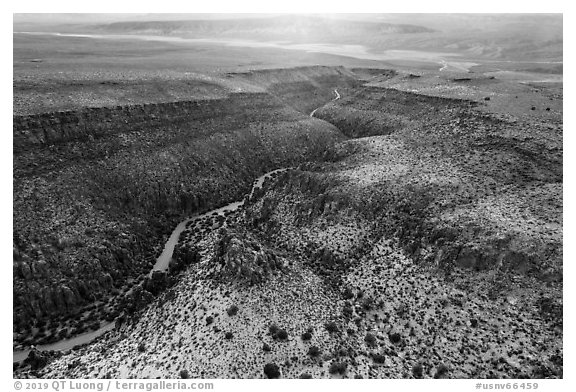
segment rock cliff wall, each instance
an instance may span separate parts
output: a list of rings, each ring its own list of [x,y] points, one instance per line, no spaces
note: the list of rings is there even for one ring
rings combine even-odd
[[[30,337],[31,325],[49,318],[54,326],[69,314],[81,311],[95,301],[106,301],[142,278],[152,265],[165,237],[179,220],[188,215],[240,199],[249,189],[253,179],[268,171],[322,157],[328,147],[344,137],[334,126],[313,119],[287,106],[279,99],[267,93],[238,93],[222,99],[97,108],[14,117],[14,308],[15,330]],[[115,314],[115,303],[98,309],[108,316]]]

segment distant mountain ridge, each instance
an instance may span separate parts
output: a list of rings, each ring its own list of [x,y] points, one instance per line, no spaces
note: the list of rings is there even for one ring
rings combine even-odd
[[[441,15],[434,19],[434,24],[425,25],[426,18],[421,15],[399,17],[388,20],[365,20],[298,15],[287,15],[255,18],[208,20],[185,20],[125,21],[96,25],[95,29],[101,33],[122,34],[164,35],[195,38],[246,39],[260,41],[277,41],[293,43],[355,45],[363,45],[375,52],[390,50],[415,50],[457,53],[476,58],[518,60],[561,60],[563,40],[562,33],[562,19],[551,15],[519,16],[501,14],[476,17],[472,15],[444,15],[445,25],[440,24]],[[478,24],[473,23],[478,19]]]
[[[293,16],[278,16],[267,18],[258,18],[215,20],[148,21],[126,22],[118,22],[95,26],[99,31],[109,33],[117,33],[184,36],[190,38],[235,38],[239,39],[276,40],[301,42],[359,43],[360,40],[368,36],[375,36],[391,34],[408,34],[431,33],[436,30],[416,25],[387,23],[367,21],[344,20],[307,16]]]
[[[134,15],[135,20],[123,20],[114,15],[105,20],[103,16],[92,17],[92,21],[80,16],[74,24],[74,18],[54,19],[50,24],[46,18],[36,24],[26,22],[31,18],[14,17],[15,31],[47,31],[102,34],[123,34],[231,40],[245,40],[299,44],[361,45],[376,53],[381,53],[387,50],[411,50],[460,54],[469,59],[480,59],[514,61],[559,62],[563,61],[563,19],[561,14],[535,14],[531,15],[517,14],[389,14],[362,16],[339,15],[325,16],[310,15],[240,16],[225,18],[214,18],[207,14],[204,20],[182,15],[183,19],[176,19],[178,15],[171,15],[169,19],[160,15]],[[141,19],[146,17],[154,19],[150,20]]]

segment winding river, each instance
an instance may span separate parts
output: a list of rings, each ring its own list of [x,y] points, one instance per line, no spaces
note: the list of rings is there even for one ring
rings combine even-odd
[[[189,222],[200,220],[211,215],[225,215],[225,213],[235,211],[239,208],[244,205],[244,200],[240,201],[237,201],[210,211],[200,215],[195,215],[179,223],[172,233],[165,245],[163,251],[157,260],[152,270],[153,271],[163,271],[167,270],[175,247],[178,242],[179,236],[186,228]],[[266,173],[255,180],[249,195],[251,197],[256,189],[262,186],[266,178],[270,177],[274,174],[287,170],[289,168],[280,168]]]
[[[184,231],[188,223],[214,214],[223,215],[227,212],[235,211],[244,204],[244,200],[234,202],[199,215],[195,215],[179,223],[174,230],[165,244],[163,251],[157,260],[151,271],[163,271],[167,270],[175,247],[177,245],[180,234]],[[68,339],[64,339],[57,342],[48,344],[35,346],[38,350],[45,351],[64,351],[69,350],[76,346],[88,343],[107,332],[115,328],[115,320],[102,325],[99,329],[78,335]],[[254,182],[249,195],[252,196],[255,190],[261,187],[266,179],[277,173],[288,170],[290,168],[282,168],[268,172],[257,178]],[[13,363],[25,360],[32,349],[21,350],[13,351]]]
[[[152,269],[151,273],[154,271],[163,271],[167,270],[173,254],[174,249],[178,242],[180,235],[186,228],[189,222],[199,220],[211,215],[225,215],[225,213],[235,211],[239,208],[244,205],[244,199],[240,200],[199,215],[195,215],[186,219],[178,224],[171,234],[165,245],[163,250]],[[35,346],[38,350],[45,351],[64,351],[69,350],[76,346],[88,343],[107,332],[115,328],[115,320],[102,325],[99,329],[78,335],[68,339],[64,339],[57,342],[48,344]],[[285,171],[291,168],[280,168],[266,173],[256,179],[248,196],[252,197],[255,190],[261,187],[266,179],[277,173]],[[13,363],[22,361],[26,359],[31,349],[13,351]],[[335,97],[332,101],[340,99],[340,95],[336,89],[334,89]],[[317,108],[310,113],[310,117],[314,117]]]

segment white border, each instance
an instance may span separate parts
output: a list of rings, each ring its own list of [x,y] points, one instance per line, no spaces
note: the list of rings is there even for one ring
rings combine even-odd
[[[357,0],[349,1],[324,1],[289,0],[280,2],[244,0],[232,1],[212,0],[208,2],[171,0],[126,2],[107,0],[91,2],[54,0],[50,1],[19,1],[3,7],[2,17],[2,42],[3,54],[10,57],[3,62],[2,90],[3,94],[2,117],[4,123],[2,135],[2,183],[5,190],[2,194],[2,226],[2,293],[5,321],[1,325],[1,347],[3,352],[0,388],[11,391],[13,387],[11,361],[8,352],[11,347],[11,338],[12,270],[9,262],[12,232],[12,158],[12,141],[9,122],[12,116],[12,39],[12,13],[55,12],[104,13],[179,13],[206,13],[215,12],[238,13],[386,13],[390,12],[447,13],[564,13],[564,36],[566,41],[564,57],[565,66],[564,81],[564,100],[566,108],[573,108],[573,79],[572,75],[573,43],[573,16],[567,1],[551,0],[533,1],[467,0],[393,1],[375,1]],[[570,332],[574,330],[572,303],[574,290],[570,280],[574,277],[573,258],[574,209],[572,205],[574,186],[572,174],[576,168],[573,151],[574,142],[573,111],[565,112],[564,166],[566,175],[564,179],[565,221],[564,274],[565,278],[564,299],[565,306],[564,365],[564,380],[540,381],[540,391],[561,391],[576,390],[573,353],[574,340]],[[347,381],[312,380],[305,383],[298,380],[283,380],[274,384],[274,390],[331,388],[337,390],[359,387],[368,390],[420,390],[465,391],[474,389],[472,380],[441,380],[414,382],[399,380],[381,380]],[[237,389],[270,391],[270,382],[226,380],[218,382],[216,391]]]

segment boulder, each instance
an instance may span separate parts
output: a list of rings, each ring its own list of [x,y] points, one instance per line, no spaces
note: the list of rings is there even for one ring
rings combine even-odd
[[[457,265],[462,268],[474,269],[479,267],[481,263],[482,255],[477,250],[470,248],[463,248],[459,254],[456,260]]]
[[[43,260],[39,260],[37,261],[31,265],[31,269],[34,276],[37,277],[44,277],[48,276],[48,264]]]
[[[77,299],[73,291],[67,286],[62,286],[60,290],[61,294],[62,297],[66,307],[69,309],[74,307],[77,303]]]
[[[111,288],[113,284],[113,280],[110,274],[108,273],[100,273],[98,277],[98,281],[101,287],[107,290]]]
[[[20,272],[22,277],[26,280],[31,280],[33,276],[29,264],[25,262],[24,262],[20,264]]]
[[[30,365],[32,370],[37,370],[41,369],[47,365],[50,359],[48,354],[39,350],[34,347],[33,346],[30,352],[24,362],[25,365]]]
[[[163,271],[153,271],[150,277],[145,280],[143,284],[143,289],[154,295],[156,295],[163,291],[169,285],[168,274]]]
[[[270,250],[261,245],[257,240],[248,236],[223,229],[219,234],[220,238],[218,242],[216,256],[212,262],[222,266],[220,273],[222,277],[228,280],[237,281],[242,283],[255,284],[262,282],[271,272],[282,269],[283,265],[282,261]]]

